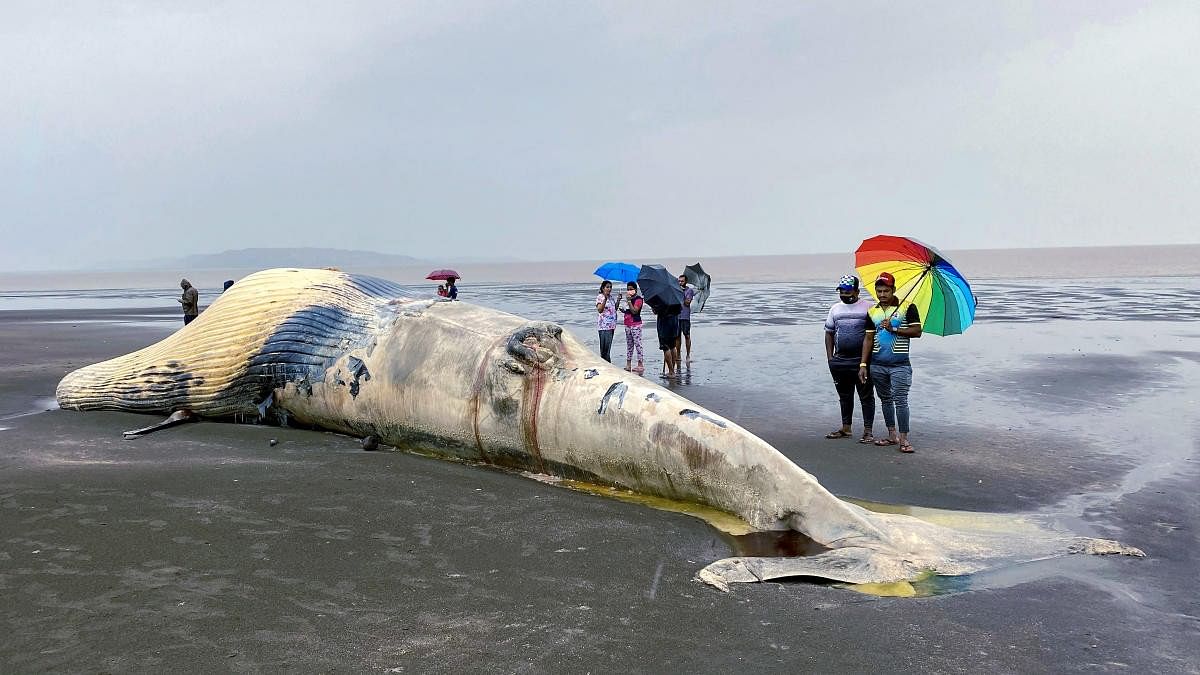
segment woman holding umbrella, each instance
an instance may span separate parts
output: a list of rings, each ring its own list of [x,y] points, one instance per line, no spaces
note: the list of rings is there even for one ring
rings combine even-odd
[[[644,373],[644,359],[642,339],[642,326],[641,311],[644,305],[644,300],[638,293],[637,282],[629,281],[626,289],[627,307],[623,309],[627,343],[627,362],[625,370],[638,373]],[[637,364],[636,368],[632,367],[633,357],[636,352]]]

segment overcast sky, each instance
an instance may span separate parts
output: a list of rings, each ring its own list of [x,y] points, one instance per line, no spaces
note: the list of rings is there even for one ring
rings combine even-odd
[[[9,269],[37,269],[264,246],[357,248],[453,261],[455,254],[561,260],[849,251],[871,233],[909,233],[944,249],[1200,242],[1200,2],[797,2],[326,2],[8,2],[0,6],[0,264]]]

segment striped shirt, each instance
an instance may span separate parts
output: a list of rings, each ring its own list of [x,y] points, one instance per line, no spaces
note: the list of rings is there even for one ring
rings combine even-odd
[[[868,311],[869,320],[867,331],[868,336],[873,335],[872,364],[892,366],[901,365],[909,365],[910,338],[882,330],[884,321],[891,321],[894,328],[904,328],[921,323],[919,312],[915,306],[910,303],[905,303],[900,307],[882,307],[877,304]]]

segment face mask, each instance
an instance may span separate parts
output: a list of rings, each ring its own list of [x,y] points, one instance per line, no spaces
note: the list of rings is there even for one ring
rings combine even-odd
[[[842,302],[846,304],[852,304],[857,301],[851,296],[839,296]]]

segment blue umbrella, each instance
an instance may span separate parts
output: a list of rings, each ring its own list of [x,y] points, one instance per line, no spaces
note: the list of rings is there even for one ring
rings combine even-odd
[[[636,265],[622,262],[607,262],[598,267],[594,272],[595,275],[603,279],[607,280],[624,282],[637,281],[640,268]]]

